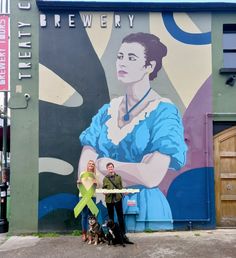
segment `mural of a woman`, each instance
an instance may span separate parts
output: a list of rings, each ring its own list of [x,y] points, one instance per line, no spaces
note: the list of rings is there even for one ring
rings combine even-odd
[[[154,80],[157,76],[158,71],[162,68],[162,59],[167,53],[167,47],[161,42],[159,38],[152,34],[140,32],[128,35],[123,40],[118,52],[116,64],[117,74],[118,79],[126,86],[126,95],[113,99],[110,103],[103,106],[93,118],[90,125],[80,136],[80,140],[83,147],[79,164],[79,171],[89,159],[96,160],[97,169],[104,175],[106,174],[105,166],[109,161],[115,165],[117,173],[121,176],[126,187],[135,186],[141,187],[138,199],[140,209],[136,219],[143,223],[143,230],[150,227],[149,222],[155,222],[157,226],[155,229],[169,229],[173,228],[171,210],[167,200],[158,187],[169,169],[178,170],[185,165],[186,159],[187,146],[184,141],[184,130],[181,117],[177,108],[169,99],[163,98],[156,93],[150,86],[150,81]]]

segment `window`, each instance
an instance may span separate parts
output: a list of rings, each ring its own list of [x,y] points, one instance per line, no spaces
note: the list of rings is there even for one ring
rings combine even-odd
[[[224,73],[225,72],[236,72],[236,24],[223,24],[223,68],[220,69],[220,72]]]

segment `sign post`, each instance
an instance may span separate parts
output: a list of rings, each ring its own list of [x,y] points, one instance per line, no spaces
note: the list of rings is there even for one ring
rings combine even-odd
[[[4,103],[3,112],[1,113],[1,117],[3,120],[3,147],[2,151],[3,155],[2,162],[2,168],[1,175],[2,181],[0,185],[1,193],[0,199],[1,201],[0,227],[0,233],[8,232],[9,223],[7,219],[6,213],[7,209],[7,199],[8,177],[5,172],[8,170],[7,165],[7,122],[8,118],[7,114],[8,102],[9,80],[8,76],[9,76],[8,72],[9,66],[8,67],[9,47],[9,17],[6,15],[2,15],[0,18],[0,92],[4,92]]]

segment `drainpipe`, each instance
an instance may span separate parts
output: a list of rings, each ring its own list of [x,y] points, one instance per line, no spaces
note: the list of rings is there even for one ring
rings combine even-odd
[[[1,194],[0,198],[1,200],[0,229],[0,233],[3,233],[8,232],[9,224],[8,220],[7,219],[7,190],[8,186],[7,183],[8,179],[7,170],[8,172],[7,163],[7,125],[8,115],[7,117],[8,92],[6,92],[8,91],[4,92],[4,107],[2,116],[3,120],[3,161],[1,175],[2,173],[2,181],[0,185]]]

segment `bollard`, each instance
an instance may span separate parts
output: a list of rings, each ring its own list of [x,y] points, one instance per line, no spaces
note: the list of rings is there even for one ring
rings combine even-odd
[[[3,233],[8,232],[9,227],[9,223],[6,216],[7,212],[7,190],[8,186],[7,183],[3,182],[0,186],[1,194],[0,198],[1,204],[0,221],[0,233]]]

